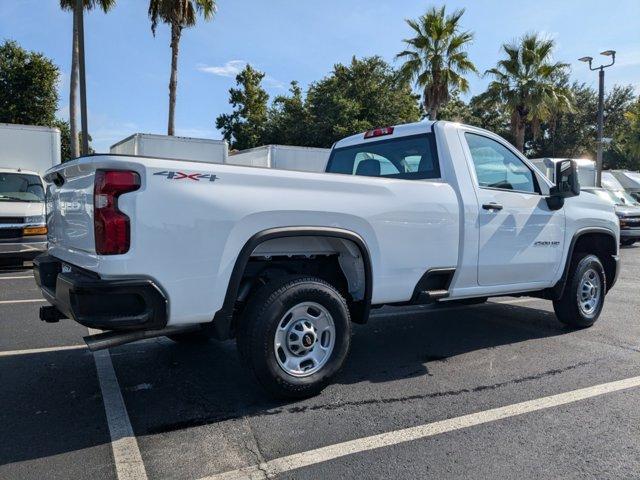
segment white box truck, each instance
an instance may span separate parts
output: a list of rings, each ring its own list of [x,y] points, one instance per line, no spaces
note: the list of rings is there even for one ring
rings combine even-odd
[[[227,163],[234,165],[263,167],[286,170],[317,172],[324,172],[326,167],[330,152],[330,149],[295,146],[273,145],[267,145],[237,152],[228,157]]]
[[[9,169],[20,169],[33,171],[43,175],[45,171],[61,162],[61,138],[59,129],[41,126],[24,125],[0,123],[0,168]]]
[[[225,163],[228,155],[228,143],[224,140],[219,140],[150,134],[136,133],[111,146],[110,153],[115,154],[133,156],[155,157],[202,162],[211,163]]]
[[[41,175],[50,168],[61,163],[61,142],[60,131],[56,128],[0,123],[0,263],[8,260],[12,263],[18,263],[36,256],[47,248],[47,228],[45,218],[45,194]]]

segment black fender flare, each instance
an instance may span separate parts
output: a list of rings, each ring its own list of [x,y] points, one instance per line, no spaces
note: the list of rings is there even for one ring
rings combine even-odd
[[[563,294],[569,274],[569,271],[574,251],[575,246],[578,240],[585,235],[595,233],[609,235],[616,245],[616,237],[614,232],[604,227],[588,227],[579,230],[574,233],[568,250],[562,275],[555,285],[549,289],[550,293],[551,299],[555,300],[560,298]],[[607,290],[613,287],[617,279],[619,269],[617,266],[615,276],[607,286]]]
[[[263,242],[278,238],[313,236],[339,238],[351,241],[359,248],[363,260],[365,272],[365,291],[363,300],[352,304],[351,309],[352,320],[357,323],[367,323],[371,306],[373,280],[370,253],[363,238],[355,232],[341,228],[308,226],[291,226],[287,227],[277,227],[264,230],[253,235],[240,250],[230,277],[222,308],[215,315],[213,321],[214,337],[223,340],[231,337],[231,326],[235,305],[243,275],[252,252]]]

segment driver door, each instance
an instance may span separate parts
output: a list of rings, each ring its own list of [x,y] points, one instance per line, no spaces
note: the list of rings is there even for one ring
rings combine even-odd
[[[535,175],[529,166],[506,145],[493,138],[474,132],[465,132],[464,135],[475,174],[479,213],[478,220],[479,249],[478,254],[478,284],[485,286],[515,284],[552,281],[561,259],[564,237],[564,209],[553,211],[548,208],[545,198],[541,195]]]

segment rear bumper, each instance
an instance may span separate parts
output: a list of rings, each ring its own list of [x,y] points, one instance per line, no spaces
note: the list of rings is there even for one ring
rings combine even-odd
[[[41,236],[23,237],[15,239],[0,241],[0,258],[14,257],[31,259],[47,250],[47,242],[46,235]]]
[[[105,330],[136,330],[159,329],[165,327],[167,322],[167,301],[163,294],[152,281],[141,279],[129,279],[107,280],[101,278],[93,272],[88,272],[66,264],[63,272],[63,261],[44,253],[34,260],[34,274],[36,282],[40,288],[45,299],[66,316],[87,327]]]

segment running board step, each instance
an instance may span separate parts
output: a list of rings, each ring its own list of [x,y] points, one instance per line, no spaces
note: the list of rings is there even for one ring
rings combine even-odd
[[[449,297],[449,291],[444,289],[439,289],[437,290],[433,290],[421,291],[418,296],[418,303],[431,303],[441,299]]]

